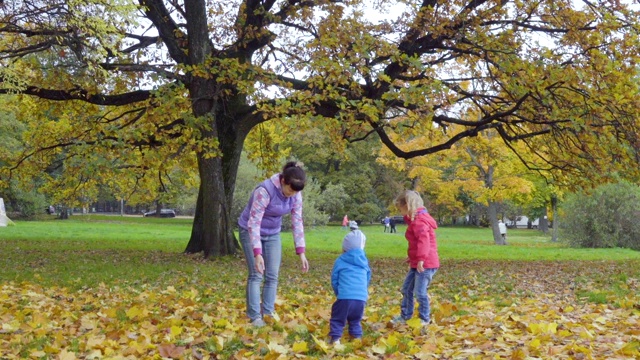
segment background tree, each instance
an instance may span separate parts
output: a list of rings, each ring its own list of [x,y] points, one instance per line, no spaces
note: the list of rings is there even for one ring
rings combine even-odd
[[[11,217],[31,217],[38,214],[43,214],[45,209],[49,204],[44,195],[37,191],[38,186],[42,186],[43,180],[41,176],[35,176],[28,181],[19,181],[19,179],[12,179],[3,185],[0,179],[0,196],[4,200],[7,211],[12,214]],[[8,158],[11,154],[19,152],[23,149],[22,135],[26,130],[24,124],[17,119],[11,105],[15,101],[14,97],[0,98],[0,145],[0,167],[8,165],[2,159]]]
[[[528,177],[534,184],[534,188],[532,200],[525,209],[523,213],[527,215],[530,219],[537,218],[539,219],[538,229],[547,233],[550,221],[552,224],[552,242],[558,242],[558,237],[560,217],[558,215],[559,207],[565,196],[566,192],[570,191],[570,187],[566,186],[560,188],[554,184],[548,173],[544,172],[531,172]],[[549,178],[545,177],[546,174]]]
[[[353,220],[365,221],[369,223],[376,222],[388,212],[394,198],[405,185],[406,174],[377,162],[378,153],[382,144],[374,138],[370,138],[350,143],[336,144],[336,139],[329,136],[319,128],[313,128],[303,131],[297,131],[292,127],[297,123],[290,123],[289,138],[284,141],[284,145],[299,159],[304,163],[308,171],[319,183],[323,194],[320,206],[324,211],[328,213],[333,221],[341,221],[345,213]]]
[[[323,196],[319,200],[318,207],[328,214],[330,219],[334,219],[341,214],[346,214],[347,212],[345,203],[350,202],[350,197],[342,184],[337,184],[329,183],[324,187]]]
[[[478,133],[476,137],[459,140],[451,149],[433,156],[419,158],[406,162],[411,177],[417,179],[417,190],[426,194],[430,201],[430,209],[438,218],[445,214],[449,216],[463,216],[465,209],[461,200],[466,197],[475,203],[485,205],[489,224],[492,228],[495,244],[505,245],[498,228],[498,220],[505,216],[504,202],[522,205],[530,202],[534,184],[525,177],[527,169],[512,151],[501,141],[495,141],[499,134],[493,130],[487,130]],[[415,142],[425,144],[438,139],[416,136],[404,145],[412,148]],[[390,156],[387,151],[383,156]],[[402,163],[401,159],[394,163]]]
[[[249,130],[268,120],[288,118],[298,122],[299,129],[318,127],[335,139],[352,141],[376,134],[394,155],[406,159],[436,153],[484,130],[495,129],[504,142],[526,141],[533,151],[552,142],[554,156],[532,165],[578,172],[586,178],[610,178],[607,172],[593,170],[612,161],[623,176],[636,176],[636,83],[638,14],[619,1],[580,2],[539,1],[535,2],[497,1],[379,1],[374,4],[357,1],[239,0],[234,2],[195,0],[173,1],[154,0],[122,1],[91,0],[58,2],[17,0],[0,6],[0,94],[16,93],[64,103],[63,115],[28,151],[11,160],[11,164],[31,162],[44,166],[65,147],[66,159],[79,159],[64,171],[83,171],[79,163],[100,160],[86,154],[102,153],[104,167],[130,183],[163,177],[176,164],[197,169],[200,180],[193,230],[186,252],[204,252],[205,256],[227,254],[237,251],[230,214],[239,160]],[[442,141],[417,148],[400,148],[393,140],[409,138],[418,134],[443,134]],[[375,18],[390,8],[397,12],[379,21]],[[93,114],[70,119],[71,114]],[[38,124],[42,119],[24,119]]]
[[[640,224],[637,220],[640,210],[640,189],[637,185],[625,182],[615,184],[607,184],[598,187],[591,192],[580,192],[569,196],[563,205],[563,211],[561,231],[562,239],[574,247],[603,248],[623,247],[640,250]]]
[[[253,158],[258,160],[258,165],[249,159],[247,155],[243,153],[239,168],[233,204],[232,218],[237,220],[244,209],[251,194],[255,188],[265,177],[265,170],[260,168],[260,164],[266,164],[261,159]],[[309,176],[303,193],[304,207],[303,216],[305,227],[309,227],[325,225],[328,221],[329,217],[323,210],[321,206],[322,200],[325,196],[321,191],[320,187],[315,179]],[[287,230],[291,229],[291,217],[287,216],[283,218],[283,228]],[[278,159],[277,164],[285,163],[282,159]],[[266,178],[274,174],[267,173]],[[280,171],[279,168],[276,172]]]

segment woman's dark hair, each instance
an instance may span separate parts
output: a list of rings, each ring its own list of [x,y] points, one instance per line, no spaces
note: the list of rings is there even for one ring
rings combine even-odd
[[[286,185],[290,185],[292,190],[297,191],[302,191],[304,188],[306,180],[306,176],[305,172],[302,168],[302,164],[298,162],[291,161],[286,163],[283,168],[281,175],[281,177]]]

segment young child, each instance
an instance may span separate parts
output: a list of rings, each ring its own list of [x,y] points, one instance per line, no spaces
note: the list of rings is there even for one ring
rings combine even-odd
[[[366,238],[355,221],[350,221],[349,226],[351,230],[345,237],[342,244],[343,253],[335,261],[331,276],[332,287],[337,298],[332,307],[329,336],[331,344],[339,344],[345,324],[349,324],[348,330],[351,338],[362,338],[361,322],[364,312],[365,305],[368,298],[368,286],[371,276],[371,271],[364,250]]]
[[[412,318],[414,310],[414,292],[418,303],[419,317],[423,326],[427,325],[430,321],[430,304],[427,291],[434,275],[440,266],[435,233],[438,224],[429,214],[424,206],[423,200],[417,192],[406,189],[395,200],[395,204],[408,225],[405,235],[408,242],[408,261],[410,268],[406,276],[402,289],[401,315],[391,321],[395,324],[402,324]]]

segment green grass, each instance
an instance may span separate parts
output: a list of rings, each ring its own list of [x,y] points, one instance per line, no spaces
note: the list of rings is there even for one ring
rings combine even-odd
[[[508,246],[498,246],[494,244],[490,228],[464,227],[440,227],[436,232],[440,257],[444,259],[471,260],[503,260],[526,261],[540,260],[553,261],[580,260],[611,260],[616,261],[634,259],[640,259],[640,252],[627,249],[579,249],[571,248],[562,243],[552,243],[550,236],[536,230],[522,229],[510,229],[508,233]],[[406,257],[407,244],[403,234],[407,226],[401,225],[397,227],[398,234],[383,233],[381,224],[360,227],[367,237],[366,253],[370,256],[393,257]],[[330,252],[340,251],[341,241],[346,232],[338,226],[328,226],[320,229],[312,229],[307,231],[307,245],[310,250],[320,250]],[[283,232],[283,242],[285,247],[291,245],[292,241],[291,234]]]
[[[41,242],[54,242],[57,250],[74,249],[78,250],[87,249],[111,249],[180,251],[184,249],[191,231],[192,219],[169,219],[134,217],[106,216],[93,216],[74,216],[68,220],[24,221],[15,223],[18,225],[0,228],[0,240],[29,240],[23,246],[36,249],[41,247]]]
[[[0,228],[0,251],[3,255],[0,261],[3,270],[0,274],[0,281],[26,281],[36,279],[45,283],[57,283],[72,287],[93,286],[102,282],[113,283],[124,281],[133,284],[160,283],[170,278],[181,277],[185,278],[204,271],[200,257],[191,256],[187,262],[182,254],[189,240],[192,220],[188,219],[165,219],[93,215],[89,216],[74,216],[71,220],[18,221],[15,226]],[[572,249],[561,243],[550,243],[550,237],[536,230],[509,230],[508,246],[494,246],[490,229],[484,228],[442,227],[437,230],[440,257],[443,263],[454,261],[617,261],[640,260],[640,252],[624,249]],[[360,227],[367,236],[367,253],[370,259],[405,259],[407,245],[403,234],[406,226],[400,225],[396,234],[383,233],[381,224]],[[306,232],[307,255],[311,263],[318,262],[331,263],[340,252],[342,239],[347,232],[339,226],[327,226],[320,228],[308,228]],[[290,256],[295,252],[291,233],[285,232],[282,236],[285,256]],[[235,261],[229,257],[209,262],[213,264]]]

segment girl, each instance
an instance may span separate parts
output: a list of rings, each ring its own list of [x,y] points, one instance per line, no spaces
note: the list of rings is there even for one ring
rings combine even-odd
[[[408,242],[408,262],[410,267],[402,287],[401,315],[391,321],[395,324],[403,324],[413,316],[414,308],[414,292],[418,303],[419,317],[422,325],[427,325],[430,321],[430,304],[427,291],[434,275],[440,266],[435,233],[438,224],[429,214],[424,206],[423,200],[417,192],[406,189],[395,200],[395,205],[403,216],[408,225],[405,235]]]

